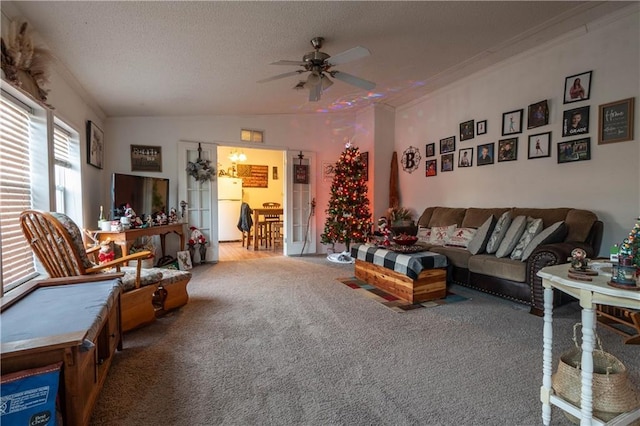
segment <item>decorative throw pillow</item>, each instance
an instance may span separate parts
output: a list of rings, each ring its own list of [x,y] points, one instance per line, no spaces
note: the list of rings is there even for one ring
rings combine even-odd
[[[444,246],[448,241],[450,237],[458,226],[454,224],[449,226],[435,227],[431,228],[431,234],[429,242],[430,244]]]
[[[496,224],[497,220],[494,215],[491,215],[477,230],[473,239],[469,242],[468,249],[470,253],[475,255],[484,252],[486,249],[487,244]]]
[[[496,224],[487,244],[486,248],[486,252],[490,254],[495,253],[499,247],[512,221],[511,214],[509,210],[501,215]]]
[[[545,229],[532,239],[530,243],[525,248],[523,251],[521,260],[526,261],[531,255],[537,247],[546,244],[550,244],[562,242],[567,234],[567,227],[564,221],[559,221]]]
[[[542,219],[535,219],[531,217],[527,217],[526,227],[524,231],[517,244],[511,253],[510,258],[516,260],[520,260],[522,256],[524,250],[527,246],[533,239],[533,238],[541,232],[543,228],[543,224]]]
[[[495,254],[499,258],[508,256],[513,250],[517,244],[525,229],[527,224],[527,217],[523,215],[515,218],[510,225],[498,249]]]
[[[448,242],[445,244],[448,246],[467,248],[470,242],[476,234],[477,230],[473,228],[457,228],[450,237]]]
[[[424,242],[428,242],[430,241],[431,233],[431,229],[426,227],[419,226],[417,234],[418,241]]]

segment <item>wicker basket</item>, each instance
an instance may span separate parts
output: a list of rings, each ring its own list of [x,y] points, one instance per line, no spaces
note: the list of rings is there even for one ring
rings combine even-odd
[[[604,421],[608,421],[623,413],[640,407],[640,396],[633,388],[628,378],[628,373],[626,368],[620,360],[603,350],[599,337],[596,334],[598,348],[593,351],[593,415]],[[581,352],[577,339],[577,328],[581,323],[574,325],[573,338],[575,346],[561,355],[557,372],[553,376],[553,388],[555,393],[574,405],[580,408],[581,386]],[[568,419],[574,423],[579,424],[579,419],[565,412]],[[639,425],[640,421],[636,421],[633,425]]]

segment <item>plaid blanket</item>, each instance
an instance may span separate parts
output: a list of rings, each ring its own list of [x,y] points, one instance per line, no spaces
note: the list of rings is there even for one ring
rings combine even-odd
[[[375,246],[366,244],[357,244],[351,247],[351,256],[359,260],[368,262],[390,269],[407,276],[415,280],[422,271],[426,269],[443,268],[447,266],[447,258],[443,255],[427,251],[410,254],[401,254]]]

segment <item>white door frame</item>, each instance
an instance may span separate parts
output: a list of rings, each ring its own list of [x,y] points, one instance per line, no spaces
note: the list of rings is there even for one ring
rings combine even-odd
[[[194,189],[195,180],[186,174],[186,167],[189,156],[189,151],[197,151],[199,146],[201,146],[206,159],[210,160],[212,165],[217,172],[217,144],[209,142],[178,141],[178,202],[188,199],[187,193],[189,188]],[[218,262],[219,258],[218,226],[217,187],[217,173],[214,180],[205,183],[195,184],[200,186],[207,185],[206,189],[209,191],[210,203],[208,207],[209,217],[209,223],[202,227],[208,229],[208,246],[206,256],[206,262]],[[190,226],[194,226],[188,223],[189,213],[187,213],[187,218],[183,221]],[[189,239],[190,231],[187,229],[186,241]],[[189,212],[189,206],[187,206],[187,212]]]
[[[316,237],[315,208],[312,204],[316,198],[316,176],[315,155],[312,151],[287,150],[285,160],[285,176],[286,182],[284,208],[286,229],[285,234],[284,253],[288,256],[294,256],[304,254],[316,254]],[[299,153],[304,156],[302,163],[308,165],[308,184],[294,184],[294,164],[300,164]]]

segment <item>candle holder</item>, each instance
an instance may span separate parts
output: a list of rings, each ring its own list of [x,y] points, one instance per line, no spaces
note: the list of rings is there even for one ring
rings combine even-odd
[[[627,258],[619,258],[619,262],[612,265],[612,272],[611,283],[620,285],[628,287],[637,288],[637,281],[636,277],[637,271],[637,267],[633,263],[633,259],[629,257]]]

